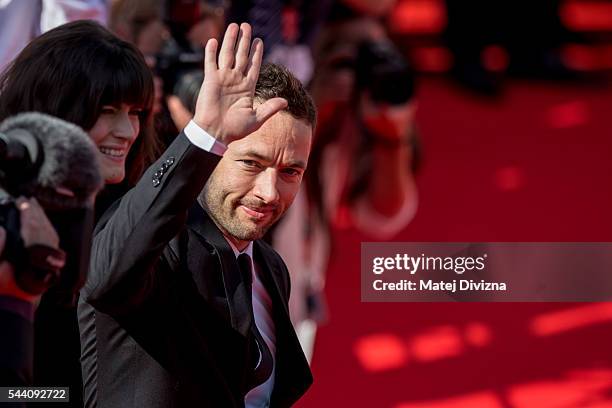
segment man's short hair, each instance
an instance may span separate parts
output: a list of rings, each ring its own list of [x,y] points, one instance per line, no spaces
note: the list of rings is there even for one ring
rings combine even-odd
[[[314,102],[299,80],[288,70],[282,66],[270,63],[266,63],[261,68],[255,91],[255,98],[261,101],[265,101],[277,97],[282,97],[288,101],[288,107],[284,110],[295,118],[307,122],[314,130],[316,123],[316,110]]]

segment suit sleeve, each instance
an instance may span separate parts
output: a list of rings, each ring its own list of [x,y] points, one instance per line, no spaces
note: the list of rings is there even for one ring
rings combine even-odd
[[[184,225],[188,209],[192,206],[221,157],[200,148],[191,143],[182,132],[158,160],[147,170],[135,187],[128,192],[120,201],[114,212],[103,225],[98,225],[94,234],[89,274],[86,283],[81,292],[81,296],[99,310],[111,314],[122,314],[143,302],[155,284],[154,268],[166,244],[181,231]]]

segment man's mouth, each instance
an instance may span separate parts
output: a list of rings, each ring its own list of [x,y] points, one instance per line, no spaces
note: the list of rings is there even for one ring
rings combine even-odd
[[[267,207],[268,208],[253,207],[249,207],[244,205],[240,205],[240,207],[247,215],[258,220],[261,220],[267,216],[272,214],[273,212],[273,208]]]

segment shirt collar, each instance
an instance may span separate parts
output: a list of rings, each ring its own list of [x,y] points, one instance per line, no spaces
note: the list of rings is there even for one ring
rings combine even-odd
[[[253,241],[250,241],[248,245],[243,251],[239,251],[231,241],[224,236],[224,237],[232,249],[236,258],[241,254],[247,254],[252,260],[253,258]]]

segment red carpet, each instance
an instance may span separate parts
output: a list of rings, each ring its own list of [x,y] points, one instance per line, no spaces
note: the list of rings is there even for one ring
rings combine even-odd
[[[361,303],[359,288],[359,243],[369,239],[351,229],[335,231],[337,245],[326,282],[330,321],[319,329],[313,363],[315,383],[298,407],[489,408],[612,407],[612,304],[539,303],[525,304],[453,304]],[[426,157],[419,179],[420,203],[416,219],[395,239],[403,241],[612,241],[612,93],[605,87],[532,83],[510,83],[502,100],[491,103],[463,93],[446,82],[428,78],[420,86],[419,122]]]

